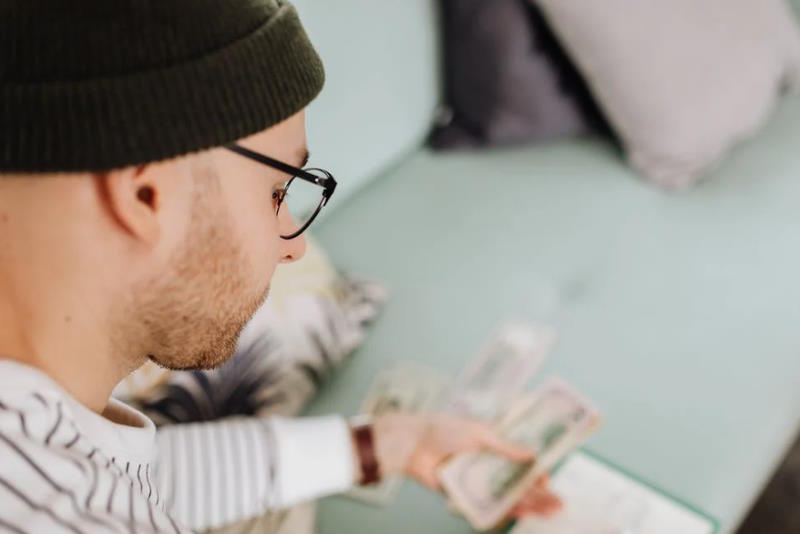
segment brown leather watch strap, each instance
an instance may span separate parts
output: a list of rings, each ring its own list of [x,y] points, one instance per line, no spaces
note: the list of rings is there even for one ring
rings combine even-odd
[[[373,428],[371,423],[367,422],[352,425],[352,431],[353,439],[360,464],[361,474],[360,484],[365,485],[374,484],[380,482],[380,468],[375,449],[374,443]]]

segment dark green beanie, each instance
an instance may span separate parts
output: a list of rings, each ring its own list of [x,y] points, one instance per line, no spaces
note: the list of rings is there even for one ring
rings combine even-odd
[[[0,0],[0,172],[99,171],[161,160],[225,144],[271,127],[304,108],[321,90],[324,79],[323,66],[304,31],[294,8],[285,0]]]

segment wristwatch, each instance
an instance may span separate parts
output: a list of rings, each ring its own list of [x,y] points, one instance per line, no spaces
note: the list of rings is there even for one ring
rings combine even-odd
[[[350,426],[354,445],[360,466],[360,474],[359,485],[365,485],[376,484],[380,482],[381,478],[380,467],[375,448],[374,435],[372,422],[368,415],[355,416],[350,421]]]

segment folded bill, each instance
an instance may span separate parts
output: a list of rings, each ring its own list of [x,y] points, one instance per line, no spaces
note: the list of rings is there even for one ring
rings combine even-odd
[[[519,394],[541,365],[547,355],[552,349],[556,340],[556,330],[549,326],[516,322],[510,322],[498,328],[468,366],[462,372],[453,388],[449,401],[445,404],[445,412],[475,418],[485,421],[495,421],[513,398]]]
[[[443,487],[452,501],[477,530],[487,530],[503,522],[513,507],[538,478],[549,471],[570,451],[584,442],[601,424],[602,416],[589,400],[561,379],[550,379],[534,393],[525,395],[516,400],[497,426],[500,436],[529,449],[534,455],[534,460],[526,464],[516,464],[494,454],[483,452],[459,455],[446,464],[438,473]]]

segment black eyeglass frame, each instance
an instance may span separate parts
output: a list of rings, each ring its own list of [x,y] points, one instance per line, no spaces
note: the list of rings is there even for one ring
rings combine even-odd
[[[337,182],[331,173],[321,168],[302,169],[291,165],[254,151],[234,143],[224,147],[237,154],[272,168],[286,173],[292,176],[286,184],[285,189],[289,190],[291,183],[298,178],[323,188],[321,200],[308,220],[295,232],[287,236],[281,235],[280,237],[285,240],[290,240],[299,236],[308,228],[331,197],[336,189]],[[284,197],[280,197],[275,215],[279,213]],[[308,171],[317,171],[324,174],[323,178]]]

